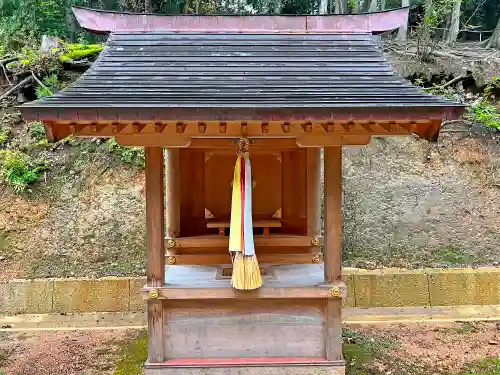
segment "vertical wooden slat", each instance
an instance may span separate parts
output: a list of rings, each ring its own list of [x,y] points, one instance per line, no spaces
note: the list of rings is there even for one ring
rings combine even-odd
[[[325,147],[324,152],[324,207],[325,224],[324,233],[325,237],[324,254],[324,271],[325,283],[332,283],[341,279],[342,263],[341,265],[342,211],[342,147]],[[342,359],[341,299],[328,299],[326,309],[325,318],[326,340],[326,356],[328,360],[338,360]]]
[[[326,359],[333,361],[343,359],[342,352],[342,299],[333,299],[329,298],[327,301],[325,317],[326,333],[325,337],[326,341],[325,343]]]
[[[324,152],[324,211],[325,222],[324,269],[325,283],[331,283],[340,280],[342,267],[341,262],[342,212],[342,148],[340,147],[325,147]]]
[[[164,285],[164,234],[165,230],[164,207],[164,167],[163,152],[162,148],[156,147],[145,147],[146,167],[146,209],[147,231],[147,285],[151,287],[160,287]],[[164,361],[163,326],[163,307],[161,301],[155,300],[148,300],[148,361],[151,363],[160,363]]]
[[[283,188],[282,205],[283,222],[282,233],[290,234],[305,235],[307,230],[306,226],[307,208],[307,200],[303,199],[307,194],[307,156],[305,148],[304,149],[288,150],[282,152],[282,184]],[[297,198],[302,197],[302,200]]]
[[[165,200],[166,222],[166,233],[167,237],[179,237],[180,233],[180,190],[179,149],[166,149],[164,157],[165,159]]]
[[[307,236],[318,236],[320,232],[321,219],[320,204],[321,162],[320,157],[320,148],[307,148],[307,185],[306,189],[307,199]]]

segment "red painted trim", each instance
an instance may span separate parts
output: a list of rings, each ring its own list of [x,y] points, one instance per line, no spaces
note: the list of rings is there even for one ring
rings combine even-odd
[[[147,363],[146,366],[151,368],[156,367],[233,367],[256,366],[280,366],[289,365],[294,366],[317,365],[339,365],[339,361],[332,362],[322,357],[276,357],[272,358],[211,358],[199,359],[193,358],[175,359],[160,363]]]
[[[236,16],[232,15],[220,16],[181,15],[176,16],[149,14],[126,13],[102,11],[92,9],[73,7],[73,12],[80,25],[87,30],[98,33],[124,31],[128,32],[147,31],[197,32],[278,33],[302,33],[306,32],[317,33],[365,33],[382,32],[397,29],[408,20],[409,7],[379,12],[361,14],[310,16],[306,15],[288,16],[260,15]]]

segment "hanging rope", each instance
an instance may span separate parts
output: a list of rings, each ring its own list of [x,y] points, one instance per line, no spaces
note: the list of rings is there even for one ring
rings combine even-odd
[[[247,137],[239,139],[238,144],[237,158],[234,172],[232,194],[230,230],[229,241],[229,250],[232,256],[233,262],[232,285],[235,289],[246,290],[256,289],[262,286],[262,280],[259,265],[256,257],[253,236],[252,213],[252,188],[251,167],[249,157],[249,141]]]

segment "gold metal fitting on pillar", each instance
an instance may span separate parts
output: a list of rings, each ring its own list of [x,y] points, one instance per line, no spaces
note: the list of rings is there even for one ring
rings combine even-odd
[[[330,292],[331,296],[335,298],[337,298],[341,296],[340,293],[340,288],[338,287],[333,287]]]
[[[170,238],[167,240],[166,247],[169,249],[176,247],[176,242],[174,238]]]
[[[157,289],[150,289],[148,292],[148,297],[151,299],[157,299],[159,297],[159,293]]]
[[[319,254],[315,255],[312,259],[312,262],[317,264],[318,263],[322,262],[321,261],[321,256]]]
[[[312,246],[320,246],[321,242],[319,237],[314,237],[311,241]]]
[[[169,256],[167,259],[168,266],[169,265],[174,265],[176,262],[176,258],[172,256]]]

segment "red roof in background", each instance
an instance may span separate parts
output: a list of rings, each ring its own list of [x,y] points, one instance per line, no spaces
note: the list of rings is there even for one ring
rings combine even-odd
[[[392,10],[361,14],[329,15],[248,15],[244,16],[232,15],[168,15],[146,14],[116,12],[96,10],[86,8],[74,7],[72,9],[80,25],[87,30],[98,33],[125,31],[162,31],[179,32],[183,31],[200,32],[264,33],[377,33],[396,29],[405,23],[408,18],[409,7]]]

